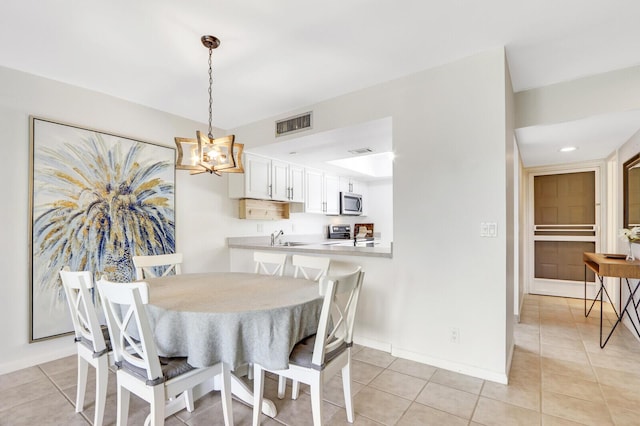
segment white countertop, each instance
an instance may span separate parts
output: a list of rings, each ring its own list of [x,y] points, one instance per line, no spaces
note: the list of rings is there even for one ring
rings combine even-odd
[[[392,243],[376,240],[374,246],[365,246],[360,243],[356,246],[353,245],[353,240],[346,240],[326,239],[321,237],[288,235],[280,238],[280,244],[270,246],[270,236],[244,237],[228,237],[228,248],[270,250],[303,253],[344,255],[359,256],[392,258]],[[295,245],[286,245],[287,241]]]

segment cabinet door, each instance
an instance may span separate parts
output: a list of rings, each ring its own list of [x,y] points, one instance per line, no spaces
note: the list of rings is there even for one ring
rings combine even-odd
[[[271,197],[273,200],[284,201],[288,201],[289,197],[289,165],[288,163],[275,160],[272,160],[271,165]]]
[[[263,157],[248,154],[245,157],[245,197],[249,198],[264,199],[270,199],[271,195],[269,190],[271,170],[271,160]]]
[[[311,169],[306,169],[305,201],[305,211],[308,213],[324,213],[323,181],[323,173],[319,171]]]
[[[339,196],[340,189],[339,180],[338,176],[326,175],[324,176],[325,198],[325,214],[336,215],[340,213]]]
[[[304,184],[305,170],[303,167],[295,165],[289,165],[289,200],[292,202],[305,203],[305,186]]]
[[[341,176],[339,178],[339,191],[342,192],[353,192],[351,186],[351,180],[349,177]]]

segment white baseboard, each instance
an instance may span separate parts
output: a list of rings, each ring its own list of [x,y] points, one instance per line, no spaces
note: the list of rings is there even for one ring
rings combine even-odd
[[[67,347],[56,350],[47,351],[40,354],[22,358],[14,361],[0,364],[0,374],[5,374],[22,369],[34,366],[40,364],[56,360],[65,357],[76,354],[76,345],[72,344]]]
[[[364,338],[354,337],[354,342],[355,344],[382,351],[389,353],[391,353],[392,348],[390,343],[383,342],[371,339]]]
[[[436,367],[482,379],[502,384],[508,384],[508,370],[505,372],[498,372],[467,365],[427,356],[398,348],[394,348],[391,354],[394,356],[422,363]]]

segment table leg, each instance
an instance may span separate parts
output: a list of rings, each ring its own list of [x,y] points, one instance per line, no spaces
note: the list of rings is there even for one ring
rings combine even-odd
[[[621,293],[622,291],[622,278],[619,278],[619,283],[620,313],[618,313],[612,303],[613,310],[616,315],[617,319],[603,344],[602,339],[602,304],[601,307],[601,316],[600,339],[600,347],[603,348],[606,344],[615,330],[618,324],[622,322],[625,313],[627,313],[637,334],[640,338],[640,334],[628,310],[629,304],[633,303],[634,308],[636,305],[634,297],[640,286],[640,281],[633,292],[627,278],[625,278],[630,294],[623,308],[622,305]],[[640,318],[636,308],[636,315],[640,322]],[[607,298],[612,302],[610,297],[607,292]]]
[[[253,406],[253,392],[249,387],[232,372],[231,375],[231,393],[238,399],[251,406]],[[262,406],[262,413],[270,417],[275,417],[277,414],[277,409],[273,401],[267,399],[263,399]],[[209,390],[215,390],[219,391],[221,389],[220,382],[220,377],[216,376],[213,381],[213,388]]]
[[[587,309],[587,268],[585,264],[584,269],[585,269],[584,274],[584,313],[585,317],[588,317],[598,299],[602,292],[603,285],[600,276],[595,276],[600,280],[601,284],[599,291],[595,295],[588,310]],[[596,283],[594,280],[594,287]]]

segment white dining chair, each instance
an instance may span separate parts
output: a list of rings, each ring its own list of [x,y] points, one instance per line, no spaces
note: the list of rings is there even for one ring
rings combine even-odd
[[[317,281],[323,276],[327,274],[331,263],[331,259],[327,257],[296,255],[292,255],[292,264],[294,267],[294,278],[304,278],[308,280]]]
[[[186,358],[169,358],[159,357],[148,317],[144,306],[149,296],[143,293],[147,283],[112,283],[103,278],[97,284],[101,296],[113,347],[116,368],[117,388],[117,426],[127,426],[130,393],[132,392],[150,404],[150,414],[144,422],[153,426],[164,425],[164,418],[183,408],[175,404],[175,400],[183,396],[189,412],[194,410],[192,388],[221,374],[222,380],[221,393],[225,426],[233,425],[233,416],[231,398],[230,368],[222,363],[203,368],[194,368],[187,363]]]
[[[255,271],[256,274],[262,274],[283,276],[284,272],[287,255],[286,253],[255,252],[254,251]]]
[[[97,426],[102,425],[107,394],[109,366],[109,355],[111,351],[111,346],[107,329],[101,327],[90,290],[94,288],[91,271],[71,272],[67,265],[59,273],[70,310],[75,336],[78,363],[77,374],[76,412],[81,413],[84,409],[84,404],[89,364],[96,369],[96,382],[95,405],[93,424]]]
[[[351,424],[354,418],[351,388],[351,351],[354,321],[361,288],[365,273],[359,268],[350,274],[339,276],[325,276],[320,279],[321,293],[324,297],[316,334],[308,337],[295,345],[289,360],[289,368],[284,370],[266,370],[279,375],[308,384],[311,389],[311,398],[313,421],[314,426],[322,426],[322,393],[324,382],[339,372],[341,372],[347,419]],[[263,396],[265,368],[254,362],[254,392],[253,425],[256,426],[260,423],[261,407]]]
[[[292,264],[294,267],[294,278],[304,278],[308,280],[317,281],[323,276],[327,275],[331,261],[331,259],[327,257],[296,255],[292,255]],[[278,396],[281,400],[285,395],[287,379],[283,376],[279,376],[278,381]],[[293,399],[296,399],[299,391],[299,383],[294,380],[293,382],[292,393]]]
[[[175,253],[171,254],[154,255],[140,256],[133,256],[132,259],[136,272],[136,280],[142,280],[148,278],[154,278],[160,276],[166,276],[172,273],[181,274],[181,265],[183,261],[183,257],[182,253]],[[165,267],[165,269],[161,271],[160,267]]]

